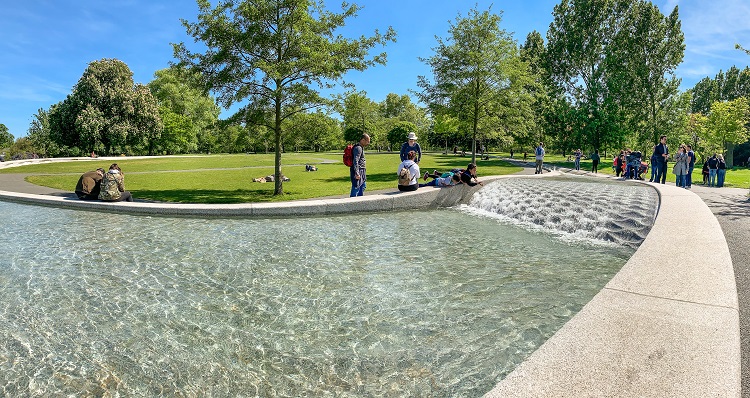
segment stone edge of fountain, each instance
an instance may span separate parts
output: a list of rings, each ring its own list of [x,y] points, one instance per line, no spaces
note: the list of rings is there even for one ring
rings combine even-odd
[[[718,221],[705,203],[695,194],[687,190],[667,185],[645,183],[659,192],[660,206],[652,229],[637,251],[607,285],[567,323],[488,393],[486,397],[616,396],[621,397],[664,396],[740,396],[741,384],[739,314],[736,287],[732,262],[727,244]]]

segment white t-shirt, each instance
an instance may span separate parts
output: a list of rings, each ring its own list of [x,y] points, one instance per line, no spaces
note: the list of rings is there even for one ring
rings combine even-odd
[[[411,176],[411,179],[409,185],[413,185],[417,184],[420,176],[420,169],[418,165],[413,161],[407,159],[400,163],[397,170],[397,175],[400,173],[401,169],[405,167],[408,168]]]

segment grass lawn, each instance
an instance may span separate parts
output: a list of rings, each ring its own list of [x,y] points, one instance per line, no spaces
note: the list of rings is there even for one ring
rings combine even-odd
[[[274,174],[274,154],[254,154],[183,156],[160,158],[132,159],[123,158],[117,160],[125,175],[125,186],[136,198],[168,202],[193,203],[237,203],[281,201],[346,195],[350,192],[349,168],[343,165],[341,153],[285,153],[282,158],[282,172],[291,180],[283,184],[285,196],[273,196],[274,183],[254,183],[251,179]],[[25,179],[35,184],[72,192],[81,174],[99,167],[107,169],[112,160],[88,161],[65,162],[36,164],[5,169],[0,169],[0,173],[17,173],[32,174]],[[400,162],[398,153],[380,153],[366,150],[367,164],[367,190],[394,189],[397,182],[396,169]],[[454,168],[465,168],[470,161],[469,157],[425,154],[419,164],[423,171],[439,170],[444,171]],[[499,159],[478,161],[478,176],[511,174],[522,170]],[[318,165],[318,172],[305,172],[305,163]],[[323,161],[333,161],[337,163],[328,164]]]

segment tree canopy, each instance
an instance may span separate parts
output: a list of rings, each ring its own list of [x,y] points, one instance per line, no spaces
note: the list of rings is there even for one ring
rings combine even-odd
[[[356,16],[360,6],[343,2],[341,14],[328,11],[322,1],[302,0],[287,0],[221,1],[213,8],[208,0],[198,0],[199,13],[197,22],[182,21],[189,35],[206,47],[205,52],[192,52],[182,43],[174,45],[175,55],[182,64],[201,74],[208,89],[212,90],[221,104],[228,107],[237,102],[250,101],[239,111],[245,123],[264,126],[273,131],[275,148],[275,195],[282,195],[281,160],[284,121],[297,113],[330,104],[316,89],[331,87],[347,72],[353,70],[362,71],[375,64],[386,64],[386,54],[382,53],[371,57],[368,52],[377,45],[384,45],[395,38],[395,32],[390,28],[383,34],[376,31],[373,36],[348,39],[336,34],[337,30],[345,25],[346,20]]]
[[[5,124],[0,124],[0,148],[6,148],[11,146],[14,142],[14,138]]]
[[[527,126],[524,122],[532,119],[531,104],[532,98],[527,88],[534,83],[527,64],[520,59],[518,46],[510,34],[500,27],[501,15],[471,8],[467,16],[458,16],[450,26],[447,39],[437,37],[438,45],[433,49],[435,55],[421,60],[430,66],[433,74],[432,80],[419,75],[418,86],[423,90],[417,95],[431,107],[433,114],[446,113],[457,118],[465,129],[471,131],[472,145],[472,161],[476,161],[476,142],[480,137],[488,138],[493,135],[504,135]]]
[[[84,153],[95,150],[110,154],[115,150],[126,151],[128,147],[141,148],[147,145],[148,140],[158,138],[161,133],[162,125],[156,102],[147,87],[133,82],[132,73],[126,64],[116,59],[103,59],[90,63],[70,95],[63,101],[52,107],[49,114],[50,136],[56,144],[79,148]]]

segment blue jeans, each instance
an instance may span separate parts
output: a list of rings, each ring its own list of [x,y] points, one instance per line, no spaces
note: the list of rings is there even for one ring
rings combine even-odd
[[[686,183],[687,187],[691,187],[692,185],[692,175],[694,168],[694,166],[689,166],[688,173],[686,176],[687,178]]]
[[[709,187],[714,187],[712,186],[716,185],[717,169],[709,169]]]
[[[686,183],[687,176],[685,175],[677,175],[676,178],[676,186],[681,187],[685,187]]]
[[[650,167],[651,169],[651,176],[649,181],[656,181],[657,171],[658,167],[658,163],[654,162],[652,162]]]
[[[717,172],[718,181],[717,182],[717,187],[723,187],[725,178],[726,170],[727,169],[718,169]]]
[[[575,170],[580,170],[580,158],[576,158],[575,161]]]
[[[358,180],[356,180],[352,182],[352,187],[350,195],[350,197],[363,196],[366,186],[366,181],[362,183],[359,187],[357,186]]]

